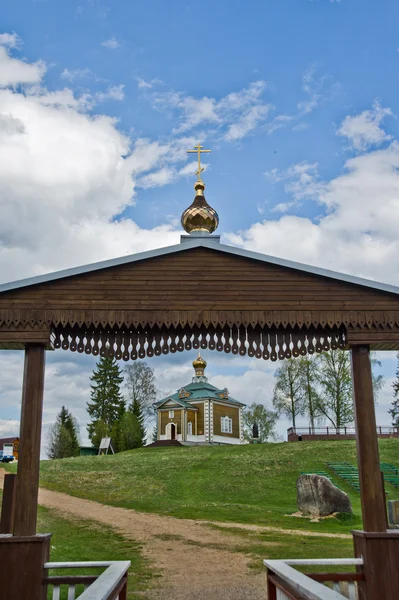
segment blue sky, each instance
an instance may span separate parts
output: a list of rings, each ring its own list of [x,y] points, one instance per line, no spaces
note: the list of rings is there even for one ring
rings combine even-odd
[[[300,161],[318,162],[322,178],[330,178],[339,172],[350,153],[343,138],[334,133],[345,116],[368,109],[376,99],[396,113],[398,100],[395,91],[399,65],[397,26],[399,11],[398,3],[346,0],[340,2],[300,0],[272,2],[191,2],[187,1],[113,2],[48,0],[7,2],[2,24],[4,31],[16,31],[24,41],[22,53],[29,61],[44,60],[48,66],[45,81],[49,91],[71,86],[78,94],[103,90],[108,85],[124,85],[124,101],[109,100],[101,104],[101,111],[119,118],[118,128],[132,136],[168,141],[176,137],[172,132],[175,113],[153,109],[154,95],[176,92],[199,99],[206,97],[218,100],[257,81],[266,82],[259,101],[271,105],[270,118],[248,137],[225,143],[220,130],[203,123],[189,132],[205,136],[213,151],[207,176],[208,195],[221,214],[221,231],[249,227],[259,216],[259,210],[271,220],[280,216],[272,211],[274,205],[286,200],[283,186],[274,183],[263,174],[276,168],[280,170]],[[147,228],[161,223],[165,217],[178,217],[193,191],[185,178],[168,186],[138,191],[135,209],[124,211]],[[280,115],[296,116],[294,121],[272,133],[268,132],[269,122]],[[316,217],[321,208],[305,203],[297,213]],[[297,104],[314,102],[308,113],[300,114]],[[147,82],[158,80],[151,88],[138,88],[139,78]],[[390,131],[397,135],[397,121],[392,117],[387,124]],[[72,81],[62,76],[65,70],[76,74]],[[307,75],[309,91],[304,90]],[[102,45],[111,39],[111,46]]]
[[[0,36],[0,189],[0,281],[6,281],[179,242],[181,213],[193,199],[193,166],[185,151],[199,141],[213,151],[205,160],[206,197],[221,217],[219,230],[225,243],[399,285],[399,165],[397,80],[399,76],[399,6],[395,1],[317,0],[182,2],[107,0],[4,0]],[[84,422],[83,400],[91,364],[57,353],[49,357],[47,419],[49,423],[61,402],[70,402]],[[234,395],[248,394],[244,401],[252,400],[251,382],[268,403],[275,366],[233,362],[218,355],[209,359],[211,376],[223,379]],[[0,387],[2,418],[17,425],[21,356],[0,357],[12,374]],[[184,355],[174,362],[154,362],[162,389],[174,389],[191,377],[190,355]],[[384,354],[383,371],[388,381],[380,405],[380,419],[385,423],[396,359]],[[74,384],[64,382],[60,363],[69,374],[75,373]]]

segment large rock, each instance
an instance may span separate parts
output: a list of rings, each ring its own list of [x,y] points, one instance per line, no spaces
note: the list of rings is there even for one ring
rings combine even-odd
[[[297,481],[297,501],[299,510],[305,514],[309,514],[316,517],[326,516],[336,512],[352,513],[352,508],[348,495],[339,489],[326,477],[314,474],[306,474],[300,476]]]

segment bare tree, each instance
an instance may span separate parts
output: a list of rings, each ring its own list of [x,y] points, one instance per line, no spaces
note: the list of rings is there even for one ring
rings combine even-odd
[[[300,375],[300,361],[295,358],[285,360],[275,373],[276,383],[274,388],[273,401],[273,405],[277,412],[290,418],[292,422],[294,428],[296,424],[296,417],[304,414],[305,410],[302,383]]]
[[[318,383],[318,378],[320,366],[320,357],[317,355],[309,355],[307,356],[298,358],[298,364],[300,383],[302,391],[303,405],[304,413],[307,417],[311,428],[314,429],[315,423],[322,416],[321,407],[321,398]]]
[[[330,350],[321,354],[319,360],[319,367],[317,376],[320,388],[320,394],[321,398],[320,407],[321,414],[330,421],[333,426],[337,428],[353,423],[354,419],[354,412],[352,390],[352,384],[350,354],[345,350]],[[382,365],[374,356],[371,359],[373,371],[373,387],[375,400],[383,384],[383,376],[375,374],[375,368]]]
[[[156,378],[153,369],[144,361],[137,361],[126,366],[124,370],[125,380],[125,388],[126,392],[125,396],[128,409],[132,411],[134,406],[140,405],[145,423],[152,419],[154,415],[153,404],[157,399]]]

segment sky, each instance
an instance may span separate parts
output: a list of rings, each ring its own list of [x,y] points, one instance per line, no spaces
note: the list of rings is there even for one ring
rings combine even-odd
[[[218,212],[223,243],[389,283],[399,286],[399,143],[397,86],[399,74],[399,4],[393,0],[268,0],[203,2],[146,0],[3,0],[0,39],[0,283],[177,243],[181,235],[180,214],[193,201],[195,160],[185,152],[199,142],[213,151],[204,159],[207,200]],[[43,436],[63,403],[78,417],[84,444],[89,381],[95,360],[59,351],[47,354]],[[276,364],[207,352],[209,379],[244,402],[261,401],[270,407]],[[18,434],[23,353],[1,352],[0,357],[0,435]],[[191,380],[193,355],[185,353],[151,360],[161,390],[169,393]],[[377,423],[387,425],[397,359],[394,353],[380,353],[385,384],[377,408]],[[281,418],[278,429],[283,437],[289,422]]]

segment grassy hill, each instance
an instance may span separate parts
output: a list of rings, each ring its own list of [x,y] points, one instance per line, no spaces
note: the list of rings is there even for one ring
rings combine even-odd
[[[239,522],[318,531],[347,532],[351,529],[361,527],[359,494],[342,480],[330,473],[334,482],[350,495],[355,515],[349,520],[342,517],[311,523],[306,519],[291,517],[296,511],[296,479],[302,471],[327,470],[326,463],[331,461],[356,463],[355,441],[337,442],[310,442],[220,447],[189,447],[140,449],[111,456],[75,458],[41,462],[41,485],[50,489],[116,506],[186,518]],[[380,440],[380,460],[399,465],[399,440]],[[399,497],[399,491],[387,484],[390,499]]]

